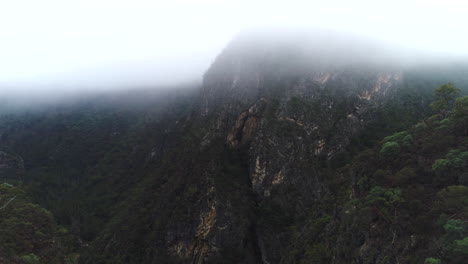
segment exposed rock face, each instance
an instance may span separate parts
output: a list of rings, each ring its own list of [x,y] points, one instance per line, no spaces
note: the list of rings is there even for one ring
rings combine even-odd
[[[215,241],[210,241],[210,234],[216,231],[217,212],[216,201],[213,196],[215,193],[214,186],[209,187],[206,199],[206,209],[200,212],[198,224],[195,231],[194,237],[191,239],[183,238],[185,239],[171,238],[169,233],[168,242],[170,245],[169,252],[174,255],[179,256],[185,259],[190,259],[194,263],[203,263],[205,257],[209,255],[217,254],[219,250],[216,246]]]
[[[234,147],[248,143],[252,140],[255,135],[257,129],[263,113],[265,109],[267,102],[266,98],[260,98],[255,104],[251,106],[248,110],[241,113],[235,123],[231,131],[227,137],[227,143]]]

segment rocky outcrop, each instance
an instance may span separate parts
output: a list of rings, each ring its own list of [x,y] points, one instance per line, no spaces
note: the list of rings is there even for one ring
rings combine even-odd
[[[227,137],[227,142],[230,146],[235,147],[244,145],[250,142],[253,138],[259,125],[259,122],[265,109],[267,102],[266,98],[260,98],[257,102],[252,105],[248,110],[241,113],[232,128]]]
[[[207,123],[207,132],[202,142],[203,150],[220,143],[218,137],[224,139],[230,151],[247,150],[244,153],[248,168],[248,186],[255,194],[253,202],[259,204],[274,200],[287,201],[274,192],[286,186],[292,186],[308,199],[307,203],[320,198],[325,188],[320,180],[320,170],[313,167],[321,159],[332,159],[347,147],[351,139],[372,120],[375,109],[383,105],[401,83],[403,78],[402,73],[396,70],[376,67],[353,68],[343,64],[337,67],[306,62],[301,58],[282,56],[283,51],[270,46],[264,50],[259,50],[253,45],[255,52],[244,48],[236,48],[235,40],[217,59],[205,75],[199,111],[199,118]],[[273,235],[269,227],[258,223],[254,218],[250,225],[255,227],[255,244],[262,263],[279,263],[280,255],[281,235]],[[214,209],[201,213],[203,216],[198,229],[206,231],[197,233],[196,237],[202,237],[209,230],[212,235],[220,231],[212,227],[214,223],[243,234],[246,239],[253,230],[231,226],[234,222],[229,215],[222,215]],[[216,246],[212,244],[192,253],[192,257],[216,255],[219,249],[224,248],[226,241],[216,239]],[[218,193],[216,197],[225,197],[225,193]],[[289,66],[294,70],[284,68]]]

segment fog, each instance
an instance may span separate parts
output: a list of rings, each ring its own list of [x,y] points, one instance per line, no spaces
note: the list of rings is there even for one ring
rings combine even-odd
[[[371,0],[285,1],[261,0],[257,1],[183,0],[161,1],[127,0],[79,0],[74,1],[52,0],[17,0],[13,1],[1,1],[0,7],[0,95],[12,95],[32,97],[48,94],[74,94],[83,92],[148,87],[162,87],[183,83],[198,83],[215,58],[232,39],[241,32],[263,29],[287,28],[318,29],[322,31],[339,32],[371,39],[400,50],[421,52],[439,57],[465,57],[468,53],[468,37],[466,33],[468,4],[462,0],[404,0],[382,1]]]

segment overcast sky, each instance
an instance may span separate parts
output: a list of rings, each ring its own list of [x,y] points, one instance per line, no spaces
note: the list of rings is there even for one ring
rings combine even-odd
[[[0,5],[0,93],[13,90],[28,91],[50,88],[66,90],[101,87],[134,86],[157,83],[174,83],[199,79],[215,57],[236,33],[253,27],[270,26],[281,26],[322,27],[364,34],[412,47],[436,51],[468,54],[468,1],[458,0],[392,0],[388,1],[368,0],[277,1],[273,0],[241,0],[233,1],[211,0],[171,0],[165,1],[119,0],[1,0]]]

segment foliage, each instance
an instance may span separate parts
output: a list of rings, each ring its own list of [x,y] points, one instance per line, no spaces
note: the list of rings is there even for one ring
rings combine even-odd
[[[369,263],[396,263],[388,256],[406,248],[405,244],[397,241],[411,241],[411,236],[418,237],[419,242],[413,246],[403,263],[462,263],[465,253],[466,221],[468,214],[468,187],[463,185],[462,180],[468,171],[466,155],[468,143],[463,124],[458,121],[454,110],[450,115],[450,106],[445,113],[432,116],[420,122],[409,130],[398,132],[384,138],[382,147],[366,151],[366,155],[358,155],[345,169],[344,175],[354,180],[350,194],[356,198],[342,209],[345,215],[340,232],[349,232],[345,241],[356,241],[356,247],[370,247],[379,250],[373,251],[367,249]],[[353,252],[345,249],[336,251],[350,259],[362,255],[362,248]],[[384,153],[400,157],[396,159],[388,159]],[[439,226],[435,221],[440,215],[443,220]],[[427,258],[428,253],[439,258]],[[385,245],[391,245],[395,250],[388,249]],[[380,153],[380,158],[374,159]],[[377,256],[382,260],[376,261]],[[358,232],[362,232],[361,237]]]
[[[468,232],[468,224],[463,221],[464,220],[456,219],[449,219],[443,227],[446,233],[443,240],[445,241],[445,245],[447,246],[451,244],[454,240],[462,239]]]
[[[402,131],[404,132],[398,132],[390,136],[385,137],[383,141],[384,143],[391,142],[396,142],[400,144],[404,142],[404,139],[408,136],[410,136],[407,131]]]
[[[402,193],[400,189],[396,189],[388,188],[390,189],[383,188],[379,186],[374,186],[370,191],[366,198],[366,202],[368,205],[391,206],[397,206],[405,200],[402,197]]]
[[[455,99],[460,93],[460,89],[456,88],[454,84],[450,83],[446,83],[438,87],[434,90],[434,92],[436,99],[437,100],[432,103],[431,102],[431,107],[436,111],[443,113],[445,113],[449,111],[452,107],[455,101]]]
[[[388,142],[384,143],[381,149],[380,153],[385,156],[395,156],[399,154],[400,150],[400,145],[396,142]]]
[[[468,151],[462,151],[459,149],[452,149],[446,154],[446,158],[444,159],[438,159],[433,163],[432,168],[433,170],[437,172],[441,172],[448,171],[452,169],[461,169],[467,166],[468,164]]]
[[[448,170],[451,166],[451,162],[449,160],[445,159],[437,159],[432,166],[432,169],[436,171],[443,171]]]
[[[468,118],[468,96],[464,96],[464,97],[457,98],[454,105],[453,113],[455,118],[459,118],[466,119]]]
[[[29,203],[29,198],[21,188],[7,184],[0,184],[0,252],[2,252],[2,256],[13,261],[17,256],[22,255],[20,258],[23,263],[31,264],[42,263],[62,263],[65,257],[65,255],[76,249],[71,242],[76,238],[67,234],[60,233],[51,213],[45,209],[35,204]]]
[[[363,127],[342,151],[328,157],[316,157],[308,147],[316,137],[331,139],[327,144],[342,145],[342,120],[347,120],[348,113],[359,114],[350,98],[338,100],[330,109],[334,87],[320,90],[325,99],[319,103],[306,97],[272,98],[261,123],[268,138],[279,145],[262,144],[259,152],[249,149],[233,149],[226,147],[222,129],[214,131],[211,121],[190,113],[190,103],[171,100],[162,100],[154,103],[124,107],[95,102],[67,109],[0,117],[0,144],[5,151],[23,157],[25,161],[25,183],[21,188],[6,184],[0,185],[0,193],[9,193],[7,199],[17,196],[13,204],[19,208],[2,215],[0,241],[0,263],[5,253],[9,260],[34,253],[42,263],[127,263],[185,263],[198,260],[175,257],[171,250],[198,250],[213,242],[219,247],[219,255],[208,258],[206,263],[257,263],[264,257],[271,263],[424,263],[461,263],[455,256],[464,252],[466,244],[462,220],[467,219],[466,189],[457,178],[467,172],[465,153],[468,149],[463,116],[465,103],[456,99],[453,114],[442,113],[427,119],[429,94],[426,83],[412,82],[412,86],[396,93],[395,98],[374,109],[372,119],[362,113]],[[250,176],[259,155],[268,173],[284,166],[285,179],[284,183],[267,186],[268,192],[253,184]],[[275,164],[274,156],[283,155],[283,149],[291,150],[285,159]],[[304,121],[305,127],[317,124],[319,128],[310,133],[298,124]],[[303,143],[297,145],[292,138],[302,137]],[[213,227],[207,216],[215,215]],[[87,245],[81,248],[76,235]],[[444,219],[439,226],[436,221],[442,214]],[[48,241],[56,237],[54,248]],[[292,118],[279,120],[282,114]],[[205,224],[207,228],[199,229],[200,224]],[[200,247],[187,249],[184,245]]]

